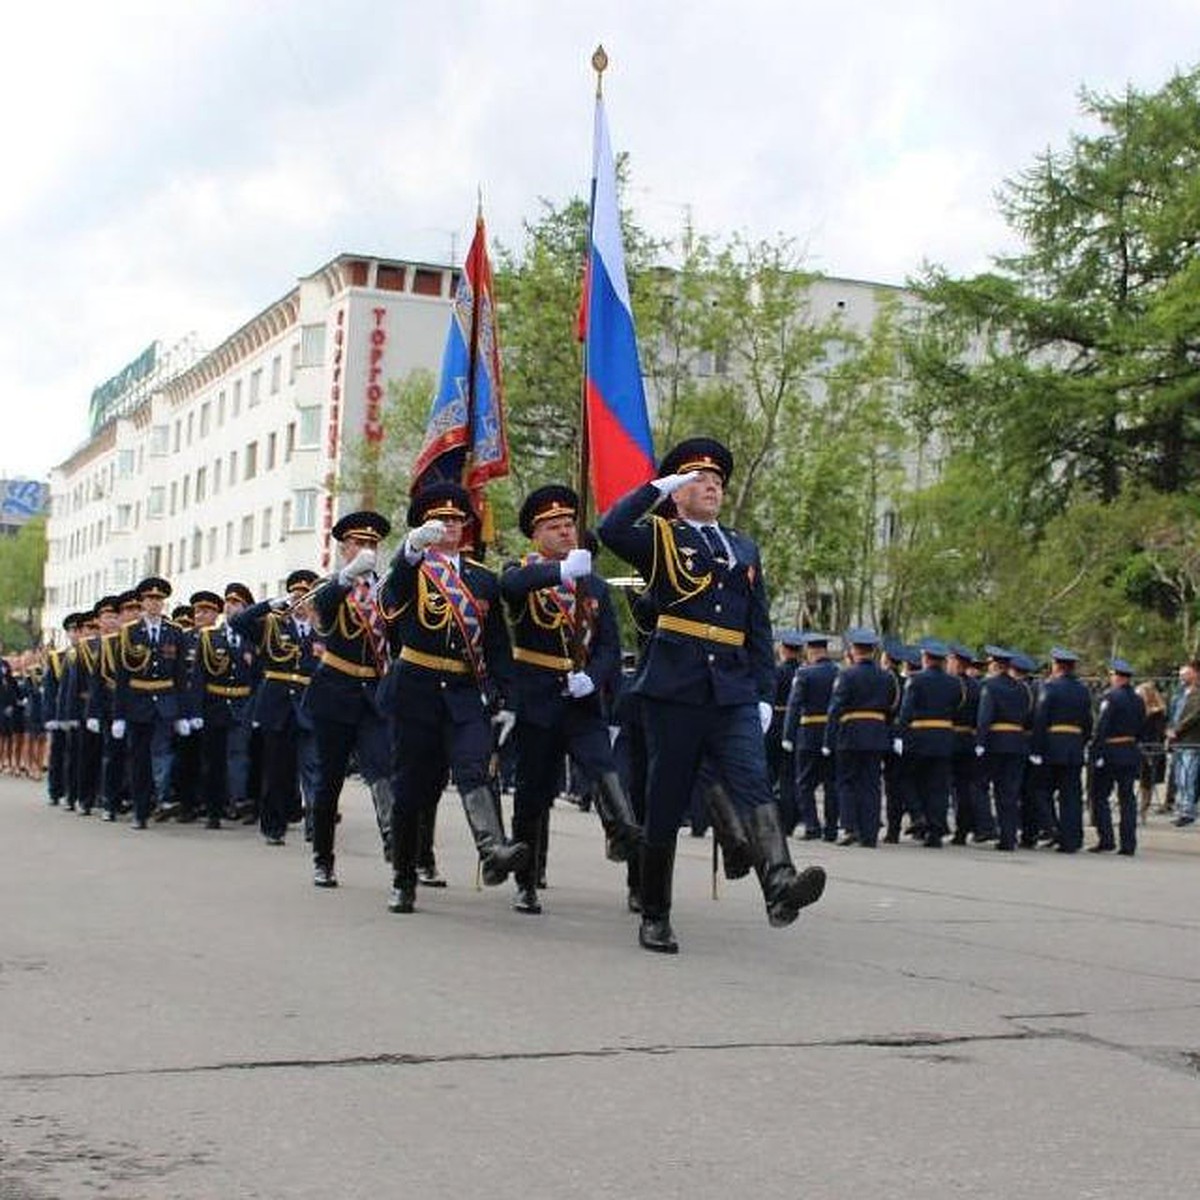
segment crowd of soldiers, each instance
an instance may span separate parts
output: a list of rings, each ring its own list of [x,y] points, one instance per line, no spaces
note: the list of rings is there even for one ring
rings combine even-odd
[[[1115,848],[1107,795],[1119,792],[1121,853],[1133,854],[1137,824],[1128,806],[1144,712],[1120,660],[1096,721],[1072,654],[1057,647],[1051,677],[1035,687],[1023,656],[992,645],[984,665],[968,648],[925,641],[918,660],[895,672],[870,629],[850,630],[841,670],[827,656],[831,638],[811,631],[785,637],[785,661],[777,674],[765,582],[756,543],[717,519],[734,462],[728,449],[710,438],[689,438],[664,455],[658,477],[615,502],[597,528],[599,539],[639,572],[642,584],[630,598],[640,653],[625,671],[612,593],[581,540],[576,492],[558,483],[533,490],[519,510],[529,552],[495,572],[463,548],[477,517],[469,494],[455,482],[432,483],[411,499],[404,538],[386,564],[378,551],[392,524],[377,511],[353,512],[334,525],[338,565],[327,577],[299,568],[286,578],[286,595],[257,601],[241,583],[195,592],[168,617],[169,582],[155,576],[64,620],[68,646],[48,653],[39,685],[26,671],[27,721],[48,730],[48,802],[147,830],[152,821],[257,822],[267,845],[283,845],[290,824],[303,822],[317,888],[334,889],[339,802],[345,779],[356,770],[370,792],[392,884],[386,905],[398,915],[416,911],[418,885],[444,886],[433,850],[438,803],[449,782],[457,789],[487,886],[514,878],[516,912],[541,913],[551,806],[568,760],[601,819],[606,857],[625,866],[628,908],[640,915],[639,942],[647,951],[677,952],[670,916],[676,835],[689,814],[694,833],[711,823],[729,879],[755,874],[771,926],[788,926],[824,892],[824,869],[792,864],[788,834],[868,846],[899,839],[903,818],[928,847],[943,843],[952,795],[955,841],[993,842],[1001,851],[1052,839],[1064,853],[1082,844],[1080,771],[1090,745],[1098,849]],[[511,831],[505,831],[498,763],[504,757],[514,784]]]

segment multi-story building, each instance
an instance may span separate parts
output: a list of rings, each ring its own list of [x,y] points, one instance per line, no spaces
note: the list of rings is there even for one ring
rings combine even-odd
[[[177,599],[201,588],[221,589],[232,580],[244,581],[260,598],[281,593],[286,574],[298,567],[329,568],[329,531],[337,516],[360,500],[335,488],[346,448],[381,435],[380,414],[389,381],[402,379],[414,368],[438,369],[458,271],[446,266],[343,254],[299,281],[298,285],[204,356],[184,352],[165,359],[152,347],[93,394],[91,437],[51,473],[44,629],[55,631],[66,613],[155,573],[171,579]]]

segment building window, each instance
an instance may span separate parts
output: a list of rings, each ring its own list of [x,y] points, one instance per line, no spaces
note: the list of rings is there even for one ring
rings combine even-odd
[[[226,393],[222,391],[218,394],[217,409],[217,423],[218,429],[224,425],[226,412]]]
[[[170,515],[174,516],[177,509],[178,489],[178,485],[177,481],[173,481],[170,485],[170,492],[169,511]]]
[[[242,396],[242,381],[239,380],[234,382],[232,392],[231,417],[236,418],[240,415]]]
[[[291,527],[294,530],[310,530],[315,528],[316,521],[317,495],[316,489],[302,489],[293,492],[293,523]]]
[[[170,443],[170,430],[168,425],[156,425],[151,428],[150,445],[150,455],[165,455],[169,453]]]
[[[209,528],[207,540],[207,561],[210,565],[215,558],[217,545],[217,528],[214,526]]]
[[[194,413],[189,412],[187,416],[186,427],[186,445],[191,446],[193,441],[194,425]]]
[[[206,494],[207,468],[199,467],[196,473],[195,496],[196,504],[203,503]]]
[[[192,542],[191,565],[192,569],[197,569],[201,567],[201,562],[203,543],[203,538],[200,530],[196,529],[192,536]]]
[[[231,488],[238,481],[238,452],[235,450],[230,452],[229,459],[228,478]]]
[[[276,355],[272,361],[271,370],[270,391],[272,395],[276,394],[280,391],[282,380],[282,359],[280,355]]]
[[[252,407],[256,406],[261,400],[262,368],[253,371],[250,376],[248,406]]]
[[[190,501],[190,489],[191,479],[190,474],[184,476],[183,482],[181,510],[186,510]]]
[[[207,401],[202,404],[200,411],[199,435],[202,439],[210,433],[211,411],[211,403]]]
[[[268,436],[267,441],[266,460],[264,468],[268,472],[274,469],[276,464],[277,446],[277,433],[271,432]]]
[[[253,547],[254,521],[253,514],[246,516],[242,519],[239,552],[244,554],[250,552]]]
[[[285,432],[285,439],[284,462],[287,463],[291,461],[295,449],[296,441],[296,422],[288,422]]]
[[[298,447],[303,448],[319,447],[320,441],[321,408],[318,406],[299,409],[299,415]]]
[[[178,418],[174,423],[173,427],[172,450],[173,453],[179,453],[181,448],[181,442],[182,422]]]
[[[119,478],[124,479],[131,478],[134,474],[136,459],[134,450],[131,448],[119,450],[118,459],[118,474]]]
[[[300,359],[300,365],[306,367],[315,367],[323,364],[325,355],[325,348],[326,330],[324,324],[312,324],[303,326],[301,332]]]
[[[264,548],[269,546],[271,542],[272,509],[268,507],[263,510],[260,525],[260,546]]]
[[[300,347],[299,343],[295,343],[290,347],[289,361],[288,384],[291,385],[295,384],[296,373],[300,363]]]
[[[161,570],[161,548],[156,545],[147,547],[145,555],[146,575],[159,575]]]
[[[381,264],[377,265],[376,287],[381,290],[386,290],[400,292],[404,291],[405,279],[405,268],[401,266],[392,266]]]
[[[185,571],[187,559],[187,538],[181,538],[179,542],[178,567],[181,573]]]
[[[173,571],[174,551],[174,542],[167,544],[167,551],[165,571],[169,577]]]
[[[285,540],[291,528],[291,522],[292,502],[289,500],[281,503],[280,538],[281,541]]]
[[[216,496],[221,489],[223,460],[219,458],[213,462],[213,495]]]
[[[225,529],[225,557],[230,558],[233,553],[233,547],[234,527],[232,522],[227,522]]]
[[[257,450],[258,446],[257,442],[252,442],[247,444],[245,451],[244,476],[244,480],[250,480],[256,477],[257,473]]]
[[[133,506],[130,504],[119,504],[116,508],[116,527],[120,532],[131,528]]]
[[[414,272],[412,287],[413,294],[432,296],[440,296],[442,292],[442,273],[439,271],[417,268]]]
[[[163,517],[165,505],[165,488],[160,485],[149,488],[146,504],[146,514],[148,518]]]

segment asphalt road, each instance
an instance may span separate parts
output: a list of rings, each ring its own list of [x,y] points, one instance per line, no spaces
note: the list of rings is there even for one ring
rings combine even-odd
[[[710,899],[709,843],[681,837],[673,921],[683,949],[675,959],[642,953],[624,904],[623,869],[606,862],[595,816],[557,806],[542,917],[512,913],[510,886],[476,891],[472,851],[456,799],[445,797],[437,837],[449,889],[418,894],[419,913],[401,918],[384,910],[388,883],[365,790],[351,783],[339,832],[339,890],[314,890],[302,839],[270,849],[248,828],[153,827],[144,833],[45,807],[36,784],[0,779],[0,1199],[79,1197],[609,1197],[1006,1197],[1188,1197],[1200,1178],[1200,832],[1172,830],[1157,816],[1137,858],[904,846],[868,850],[793,843],[797,859],[823,862],[831,876],[825,898],[787,931],[768,928],[754,883],[723,884],[719,901]]]

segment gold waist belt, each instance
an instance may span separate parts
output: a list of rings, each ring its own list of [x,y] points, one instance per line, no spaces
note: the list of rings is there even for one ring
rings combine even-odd
[[[995,723],[990,728],[991,732],[1006,732],[1025,733],[1024,726],[1013,723]]]
[[[513,660],[559,672],[571,672],[575,666],[570,658],[547,654],[517,646],[513,646],[512,651]]]
[[[378,673],[374,666],[367,666],[349,661],[325,649],[321,659],[323,663],[342,673],[362,679],[377,679]]]
[[[132,678],[129,682],[131,688],[135,690],[151,692],[168,690],[174,687],[174,680],[148,680],[137,678]]]
[[[911,722],[909,727],[914,730],[933,729],[939,729],[952,730],[954,727],[952,721],[944,719],[916,719]]]
[[[871,720],[883,722],[885,718],[884,714],[877,711],[869,710],[851,710],[841,714],[841,721]]]
[[[310,678],[299,674],[268,670],[263,673],[263,679],[305,686],[310,683]]]
[[[458,659],[453,659],[425,653],[405,645],[401,650],[400,656],[402,660],[430,670],[446,672],[456,674],[467,674],[469,669],[466,663]]]
[[[1126,744],[1132,744],[1136,742],[1136,738],[1132,736],[1116,736],[1105,739],[1107,744],[1113,745]]]
[[[975,734],[975,727],[963,725],[954,725],[953,728],[955,733]]]
[[[745,641],[745,632],[720,626],[668,615],[660,615],[657,620],[657,628],[695,638],[732,646],[743,646]]]
[[[244,698],[250,695],[251,690],[248,685],[232,686],[208,683],[205,690],[208,694],[228,698]]]
[[[1074,724],[1054,724],[1049,726],[1048,733],[1071,734],[1082,735],[1083,731],[1081,726]]]
[[[827,723],[828,719],[827,714],[809,714],[800,717],[800,725],[815,725]]]

